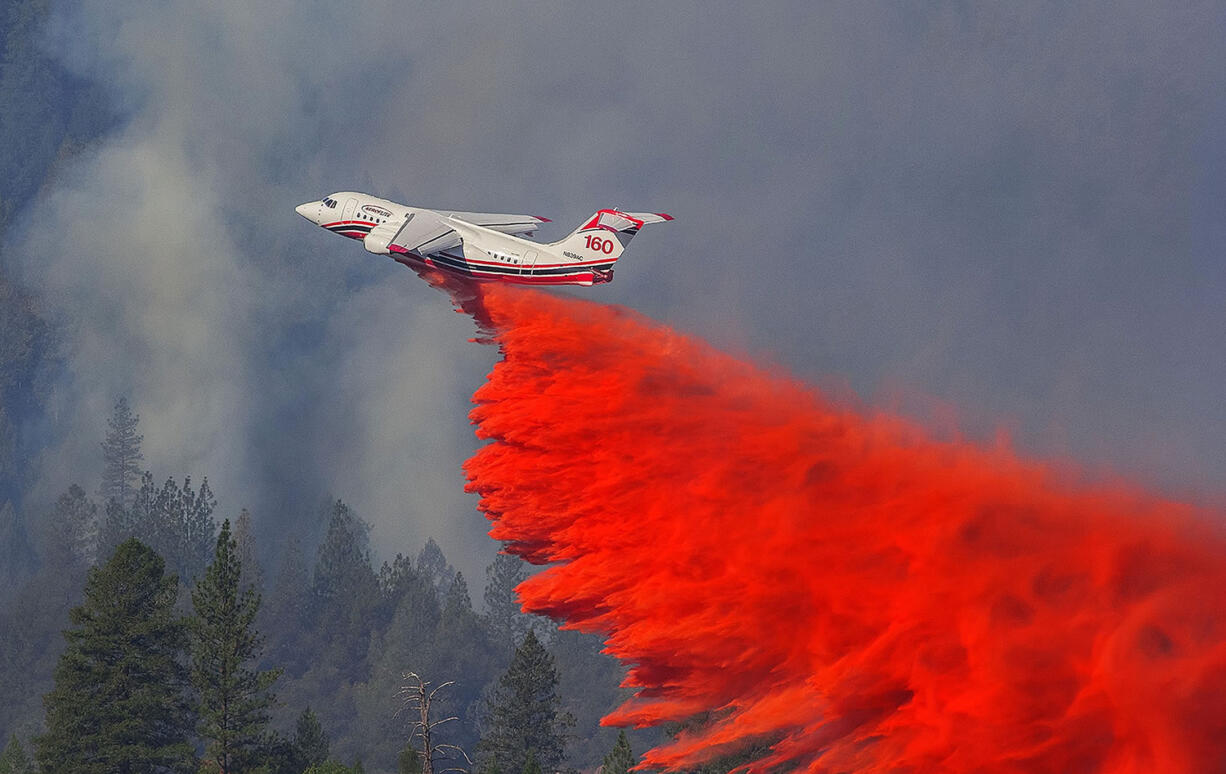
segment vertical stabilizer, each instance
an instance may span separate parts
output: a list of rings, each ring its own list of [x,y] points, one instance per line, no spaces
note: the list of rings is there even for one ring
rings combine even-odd
[[[563,250],[565,255],[576,260],[618,259],[628,245],[631,239],[644,224],[672,220],[671,215],[651,213],[628,213],[613,209],[603,209],[595,213],[571,234],[552,245]]]

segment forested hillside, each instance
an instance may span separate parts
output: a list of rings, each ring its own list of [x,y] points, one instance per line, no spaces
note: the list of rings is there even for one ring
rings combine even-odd
[[[139,415],[120,399],[99,452],[105,458],[103,482],[74,485],[32,519],[22,564],[10,568],[10,589],[0,615],[0,731],[26,754],[37,744],[47,760],[67,756],[64,770],[73,770],[70,742],[41,736],[72,711],[86,711],[91,690],[68,683],[64,671],[98,614],[83,611],[98,604],[98,583],[124,589],[154,582],[116,577],[125,561],[138,563],[168,589],[162,618],[198,635],[207,606],[243,617],[250,641],[242,665],[272,698],[257,711],[255,760],[277,771],[294,771],[295,739],[314,734],[327,741],[328,757],[351,764],[360,760],[368,771],[395,771],[414,748],[411,687],[416,679],[435,687],[432,719],[456,718],[434,730],[433,743],[465,751],[449,764],[475,770],[518,771],[526,762],[499,760],[517,733],[543,734],[536,766],[547,763],[557,769],[596,767],[618,740],[615,730],[598,728],[598,718],[618,702],[621,672],[594,637],[565,632],[519,612],[512,589],[526,576],[522,561],[500,553],[474,584],[454,570],[435,541],[376,565],[369,549],[367,524],[339,498],[302,517],[305,536],[321,523],[323,536],[316,546],[289,534],[273,567],[263,567],[254,537],[256,516],[244,510],[231,519],[220,519],[208,479],[172,478],[159,482],[135,463],[142,460]],[[182,690],[192,731],[184,737],[193,755],[205,754],[209,692],[197,684]],[[517,727],[529,721],[500,705],[545,689],[554,718],[546,729]],[[217,648],[215,637],[190,648],[184,632],[176,630],[169,647],[177,664],[226,648]],[[216,577],[223,547],[234,600],[245,594],[245,614],[237,602],[217,602]],[[515,658],[529,660],[517,672]]]

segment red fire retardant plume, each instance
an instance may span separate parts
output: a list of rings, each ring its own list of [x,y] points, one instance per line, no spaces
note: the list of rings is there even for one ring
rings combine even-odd
[[[553,565],[519,587],[524,608],[606,636],[608,652],[625,662],[636,697],[605,719],[608,724],[651,725],[710,713],[711,722],[646,755],[645,766],[669,769],[691,766],[756,743],[770,748],[750,769],[787,764],[812,772],[1112,772],[1134,774],[1226,772],[1226,544],[1207,515],[1123,486],[1080,486],[1054,468],[965,442],[938,442],[901,419],[841,408],[792,378],[746,363],[623,309],[498,287],[483,302],[503,357],[475,396],[471,417],[486,445],[465,466],[496,537],[529,562]]]

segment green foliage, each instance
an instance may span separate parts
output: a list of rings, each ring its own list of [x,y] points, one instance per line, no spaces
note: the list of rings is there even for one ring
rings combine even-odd
[[[186,642],[185,623],[173,612],[178,590],[176,577],[165,575],[163,559],[137,540],[122,542],[105,566],[90,571],[83,604],[71,610],[70,619],[74,628],[63,633],[68,645],[56,668],[54,689],[45,697],[47,733],[37,739],[37,758],[44,774],[104,774],[115,771],[154,771],[191,772],[195,767],[191,738],[192,717],[187,696],[187,671],[182,661]]]
[[[535,750],[529,748],[527,755],[522,771],[522,774],[542,774],[542,769],[540,763],[536,760]]]
[[[90,564],[93,555],[97,524],[97,506],[79,485],[74,484],[58,498],[52,511],[41,523],[37,543],[42,564],[52,567],[59,573],[71,573],[75,576]]]
[[[521,641],[530,627],[530,618],[521,612],[515,589],[527,576],[523,560],[507,553],[499,553],[485,571],[487,580],[484,592],[487,623],[494,641],[498,647],[508,654],[514,650],[515,644]]]
[[[0,697],[0,733],[30,733],[40,729],[43,712],[41,697],[52,688],[52,674],[64,645],[60,632],[66,625],[70,609],[81,601],[92,543],[94,506],[80,487],[73,486],[57,500],[55,507],[34,522],[33,540],[39,555],[37,568],[23,567],[20,582],[9,582],[9,592],[0,601]],[[0,524],[12,509],[0,506]],[[0,535],[0,551],[9,546]]]
[[[594,768],[615,743],[618,729],[600,726],[600,720],[628,699],[631,692],[618,686],[625,672],[616,659],[602,652],[604,642],[600,636],[568,630],[554,632],[549,649],[554,658],[559,677],[558,689],[563,708],[575,718],[576,728],[585,730],[568,741],[567,750],[568,760],[581,769]],[[652,746],[660,737],[656,731],[637,731],[629,734],[628,739],[637,747]]]
[[[191,679],[199,700],[199,734],[206,743],[206,756],[227,773],[250,771],[261,757],[273,697],[270,689],[281,670],[256,671],[252,666],[262,651],[262,639],[253,627],[261,600],[253,588],[240,589],[242,567],[237,555],[237,542],[231,537],[229,521],[225,520],[218,538],[213,561],[192,592],[194,615],[190,622],[191,638]]]
[[[333,760],[329,760],[322,763],[311,766],[304,771],[303,774],[362,774],[363,769],[359,761],[352,768]]]
[[[605,757],[602,763],[601,774],[628,774],[629,769],[635,765],[636,761],[624,730],[621,730],[613,748]]]
[[[293,745],[299,760],[303,766],[310,766],[321,765],[329,758],[329,741],[316,716],[308,706],[297,719]]]
[[[397,763],[397,774],[422,774],[423,770],[421,757],[417,750],[410,745],[406,745],[401,751],[398,756]],[[4,774],[1,770],[0,774]]]
[[[0,755],[0,774],[35,774],[34,764],[14,733]]]
[[[321,720],[332,733],[354,741],[364,733],[356,726],[355,687],[369,679],[369,659],[379,600],[379,581],[371,566],[368,545],[369,527],[338,499],[333,505],[326,535],[318,550],[313,583],[311,637],[299,647],[310,648],[308,671],[302,676],[300,685],[309,701],[317,702]],[[357,753],[358,747],[340,748],[347,755]]]
[[[431,537],[419,553],[416,563],[416,571],[436,588],[440,595],[445,595],[455,575],[455,570],[447,561],[441,549]]]
[[[277,687],[284,704],[265,708],[269,720],[249,746],[246,762],[229,757],[230,769],[271,774],[299,774],[310,765],[324,764],[331,756],[348,761],[360,754],[376,770],[396,770],[409,730],[399,691],[406,669],[431,677],[437,683],[456,681],[434,699],[432,718],[458,717],[438,729],[433,741],[477,752],[482,711],[512,656],[495,645],[490,620],[474,611],[464,575],[436,571],[450,566],[440,551],[423,549],[430,573],[421,573],[403,554],[374,574],[366,545],[366,528],[343,503],[334,503],[329,513],[329,533],[318,552],[319,562],[313,573],[296,541],[291,541],[266,603],[253,618],[242,602],[256,595],[247,576],[238,527],[232,521],[229,538],[214,541],[211,561],[191,597],[197,620],[191,624],[192,642],[199,642],[199,629],[210,618],[208,596],[223,600],[215,606],[269,635],[270,648],[241,665],[249,675],[285,664],[289,667]],[[53,688],[51,677],[61,647],[58,633],[71,606],[79,600],[87,569],[80,557],[82,531],[96,509],[80,487],[70,488],[42,518],[34,538],[40,555],[59,557],[29,576],[29,586],[10,596],[9,608],[0,604],[0,695],[16,698],[0,703],[0,733],[28,734],[37,730],[39,697]],[[584,733],[566,749],[575,765],[594,767],[614,742],[616,730],[595,728],[597,719],[612,706],[621,673],[608,657],[592,658],[600,646],[594,637],[573,648],[571,633],[559,633],[551,640],[558,694],[566,698],[556,715],[582,717]],[[207,708],[217,704],[200,681],[200,651],[193,645],[196,687],[202,715],[195,729],[212,742]],[[146,477],[144,490],[124,512],[140,512],[141,503],[156,501],[160,490]],[[482,770],[522,771],[522,762],[497,762],[482,754]],[[218,770],[227,758],[214,748],[206,752],[202,770]],[[545,770],[552,770],[541,749],[534,754]],[[297,714],[308,704],[318,713]],[[229,589],[225,595],[214,594],[216,585]],[[295,736],[294,719],[305,721]],[[233,579],[236,565],[239,579],[235,594]],[[437,759],[436,770],[452,766]],[[281,723],[281,734],[270,728]]]
[[[563,741],[572,719],[560,710],[560,699],[556,690],[558,678],[552,657],[537,638],[534,632],[529,631],[515,653],[507,670],[499,680],[489,700],[485,714],[485,731],[477,749],[482,759],[491,760],[504,771],[523,771],[529,762],[529,754],[538,765],[552,771],[558,768],[563,759]]]
[[[140,448],[144,437],[136,432],[140,417],[132,413],[125,397],[120,397],[115,405],[111,416],[108,420],[108,432],[102,444],[104,463],[101,487],[98,491],[104,502],[114,501],[125,508],[130,505],[141,479],[141,464],[144,458]]]
[[[199,577],[212,554],[216,528],[212,515],[217,503],[205,477],[198,492],[192,489],[190,477],[185,478],[182,487],[170,478],[159,488],[154,484],[152,474],[146,471],[130,507],[125,507],[117,500],[109,500],[99,542],[105,551],[131,536],[139,539],[164,557],[170,568],[189,580]]]
[[[272,663],[282,665],[288,675],[297,677],[307,670],[310,651],[301,645],[305,640],[312,600],[309,568],[303,555],[301,545],[297,538],[291,537],[288,541],[282,555],[278,572],[265,609],[265,627],[269,634],[269,657]]]
[[[361,728],[365,729],[368,741],[366,747],[372,761],[391,760],[397,755],[398,746],[404,737],[406,718],[395,713],[403,706],[399,693],[405,671],[410,670],[429,676],[439,675],[448,680],[453,673],[440,671],[439,654],[456,643],[438,647],[436,638],[442,613],[435,587],[413,569],[404,557],[398,557],[392,566],[384,565],[380,575],[380,608],[394,606],[394,612],[382,631],[374,635],[370,649],[371,658],[369,678],[358,689],[355,700]],[[447,713],[452,714],[453,705],[447,704]]]
[[[319,601],[330,607],[342,606],[355,597],[363,597],[376,593],[378,585],[376,577],[371,569],[368,545],[369,526],[355,515],[347,505],[338,499],[333,506],[327,533],[318,551],[314,580],[314,592]]]

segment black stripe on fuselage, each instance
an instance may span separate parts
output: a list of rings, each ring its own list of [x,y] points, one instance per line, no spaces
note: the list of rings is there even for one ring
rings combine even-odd
[[[611,261],[607,263],[594,265],[553,267],[546,269],[533,269],[521,272],[521,268],[513,265],[504,265],[494,266],[479,264],[471,264],[459,256],[449,253],[435,253],[428,256],[441,266],[472,275],[474,271],[490,274],[497,274],[511,276],[562,276],[572,274],[595,273],[606,271],[614,266],[615,262]]]
[[[328,226],[325,226],[326,229],[335,233],[346,231],[359,231],[364,233],[368,233],[372,230],[373,226],[356,223],[347,223]]]

